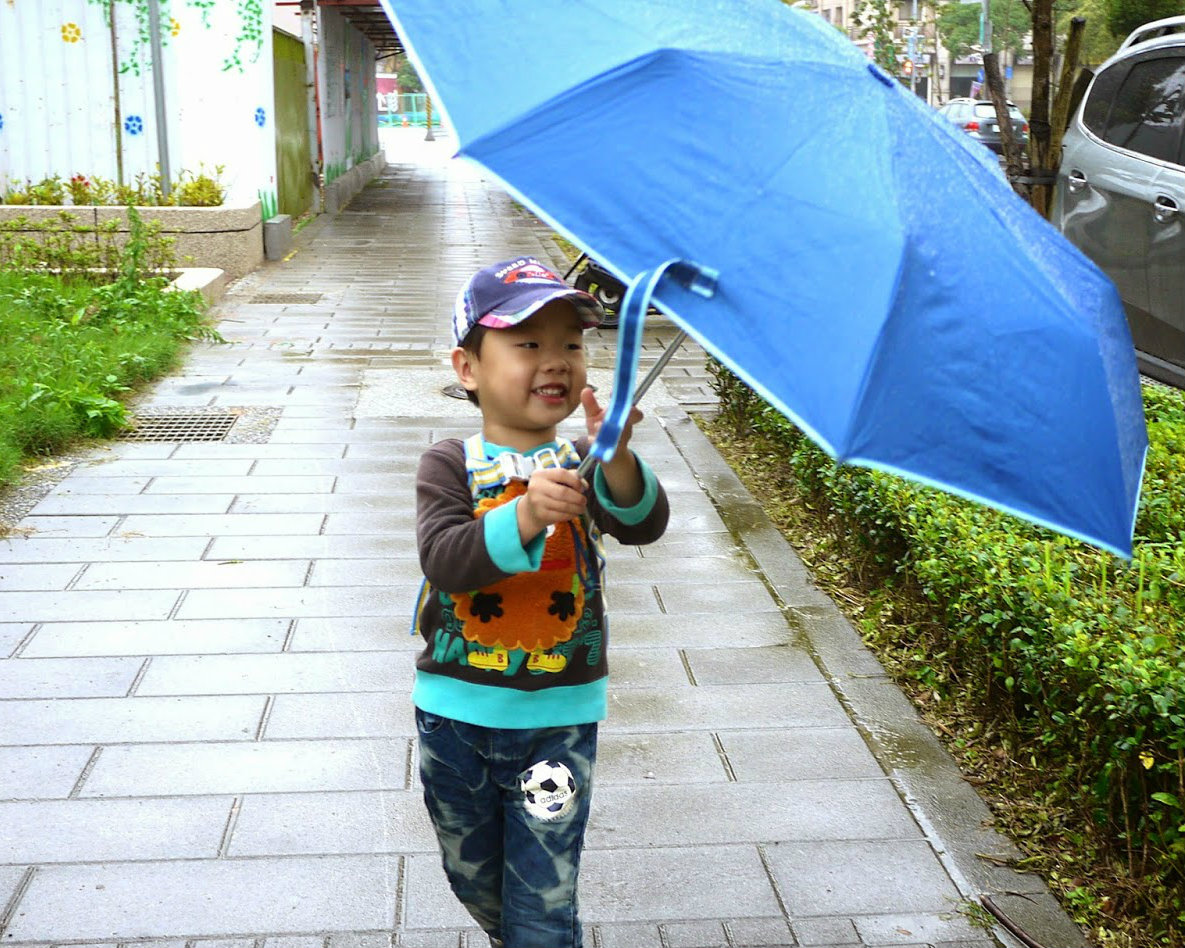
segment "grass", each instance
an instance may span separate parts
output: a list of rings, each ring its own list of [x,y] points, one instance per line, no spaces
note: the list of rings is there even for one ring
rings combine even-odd
[[[205,322],[200,294],[167,291],[164,277],[142,277],[133,268],[103,286],[32,271],[0,271],[0,487],[16,483],[27,460],[55,454],[80,439],[111,436],[127,423],[126,399],[141,385],[173,367],[188,340],[219,337]]]

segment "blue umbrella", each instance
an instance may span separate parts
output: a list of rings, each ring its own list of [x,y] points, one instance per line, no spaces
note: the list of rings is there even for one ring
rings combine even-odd
[[[459,152],[493,172],[523,202],[622,279],[635,285],[635,310],[654,281],[654,303],[841,462],[885,470],[979,501],[1128,556],[1147,444],[1135,357],[1119,297],[1103,274],[1012,193],[990,153],[942,120],[820,18],[768,0],[689,4],[679,0],[381,0],[458,136]],[[655,280],[660,266],[670,259],[696,261],[707,277]]]

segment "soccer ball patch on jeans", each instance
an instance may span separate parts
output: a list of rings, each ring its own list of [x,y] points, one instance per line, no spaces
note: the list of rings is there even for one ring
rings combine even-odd
[[[572,773],[567,766],[560,762],[548,760],[534,763],[523,774],[520,784],[524,797],[524,807],[530,815],[542,821],[551,822],[564,818],[572,809],[576,800],[576,784]]]

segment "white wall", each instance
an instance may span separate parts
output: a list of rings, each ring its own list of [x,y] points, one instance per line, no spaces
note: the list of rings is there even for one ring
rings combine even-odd
[[[117,151],[122,155],[124,181],[157,171],[159,153],[150,46],[144,4],[115,3],[115,24],[105,21],[106,7],[74,0],[0,3],[0,189],[56,174],[66,179],[75,174],[115,179],[118,170]],[[166,5],[162,29],[169,163],[174,179],[181,172],[222,165],[228,204],[248,204],[263,196],[274,201],[276,184],[270,3],[254,3],[219,2],[205,7],[176,2]],[[116,38],[118,77],[112,75],[112,30]],[[115,85],[118,81],[120,116],[118,135],[115,118]]]

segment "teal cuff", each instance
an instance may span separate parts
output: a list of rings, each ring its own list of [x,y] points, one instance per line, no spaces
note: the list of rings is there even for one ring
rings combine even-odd
[[[541,532],[524,547],[521,542],[517,519],[517,506],[522,498],[517,498],[511,502],[492,509],[482,517],[486,550],[494,563],[502,572],[510,574],[539,571],[542,561],[546,532]]]
[[[654,473],[642,459],[634,454],[643,482],[643,495],[636,504],[627,508],[619,507],[613,503],[606,480],[600,465],[596,466],[593,480],[595,493],[603,509],[623,524],[630,526],[640,523],[648,517],[656,502],[658,494],[658,481]]]

